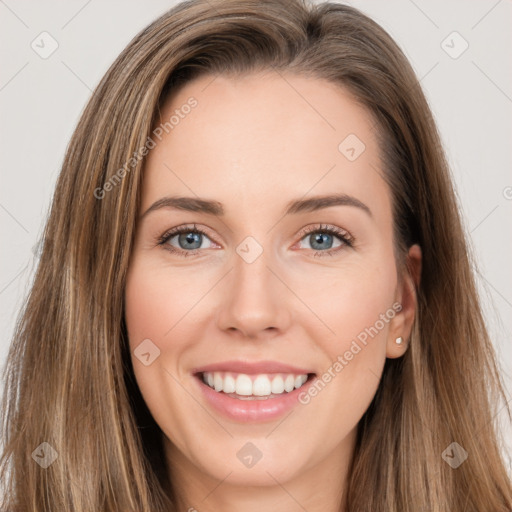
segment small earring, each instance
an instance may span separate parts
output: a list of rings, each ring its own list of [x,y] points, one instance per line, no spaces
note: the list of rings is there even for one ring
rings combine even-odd
[[[399,345],[402,344],[403,340],[402,337],[397,337],[395,341],[397,342],[395,343]]]

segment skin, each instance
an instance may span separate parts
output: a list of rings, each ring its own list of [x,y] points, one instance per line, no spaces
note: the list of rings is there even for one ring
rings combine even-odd
[[[401,357],[406,350],[416,307],[414,283],[418,284],[421,262],[420,248],[414,245],[407,254],[414,272],[400,279],[393,252],[391,194],[381,175],[382,169],[372,118],[344,89],[322,80],[268,72],[240,77],[205,76],[187,84],[168,99],[161,113],[165,121],[192,96],[199,102],[148,154],[142,190],[141,214],[162,197],[172,195],[204,198],[221,202],[226,212],[221,218],[207,213],[165,208],[152,211],[139,220],[126,285],[126,318],[136,379],[146,403],[165,436],[166,452],[181,510],[214,511],[339,511],[358,423],[375,394],[386,358]],[[319,376],[326,372],[362,331],[372,325],[398,301],[403,307],[307,405],[298,404],[288,416],[262,423],[239,423],[216,413],[199,393],[192,368],[226,360],[274,360],[311,369]],[[196,254],[184,257],[167,250],[156,241],[170,228],[194,224],[208,233]],[[282,216],[288,201],[336,192],[350,194],[368,206],[372,213],[347,205]],[[355,238],[354,245],[325,255],[341,246],[335,235],[318,248],[312,233],[300,236],[301,229],[321,224],[340,227]],[[367,148],[355,161],[349,161],[337,148],[348,134],[356,134]],[[161,354],[147,367],[132,354],[142,340],[150,338]],[[263,247],[262,255],[249,264],[235,250],[250,235]],[[250,440],[263,456],[253,468],[246,468],[235,455]],[[166,243],[185,253],[190,246],[176,236]],[[398,335],[404,340],[401,346],[394,343]],[[325,254],[314,257],[314,249]]]

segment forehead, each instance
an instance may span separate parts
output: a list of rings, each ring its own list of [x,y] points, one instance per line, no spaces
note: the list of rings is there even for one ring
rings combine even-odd
[[[264,204],[280,205],[302,196],[339,192],[354,195],[377,210],[389,208],[389,197],[387,187],[381,176],[382,169],[373,119],[369,112],[357,103],[349,92],[334,84],[320,79],[268,72],[235,77],[223,76],[204,76],[185,85],[168,98],[161,111],[161,140],[154,138],[157,146],[148,153],[145,170],[142,208],[166,194],[194,195],[217,200],[225,204],[226,213]]]

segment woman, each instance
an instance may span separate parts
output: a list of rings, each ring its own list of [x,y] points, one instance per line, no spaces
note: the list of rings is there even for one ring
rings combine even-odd
[[[56,189],[39,268],[10,352],[4,403],[4,510],[145,511],[325,510],[334,511],[506,511],[512,507],[512,490],[492,423],[503,388],[479,304],[451,180],[432,115],[408,61],[384,30],[354,8],[336,4],[309,6],[298,0],[183,2],[143,30],[120,55],[93,94],[70,143]]]

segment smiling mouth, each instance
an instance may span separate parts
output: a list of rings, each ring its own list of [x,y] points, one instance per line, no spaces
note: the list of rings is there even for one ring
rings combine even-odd
[[[230,372],[216,371],[214,372],[199,372],[196,375],[203,383],[216,392],[240,400],[265,400],[283,397],[289,393],[302,387],[316,375],[313,373],[304,374],[282,373],[273,373],[249,374]]]

